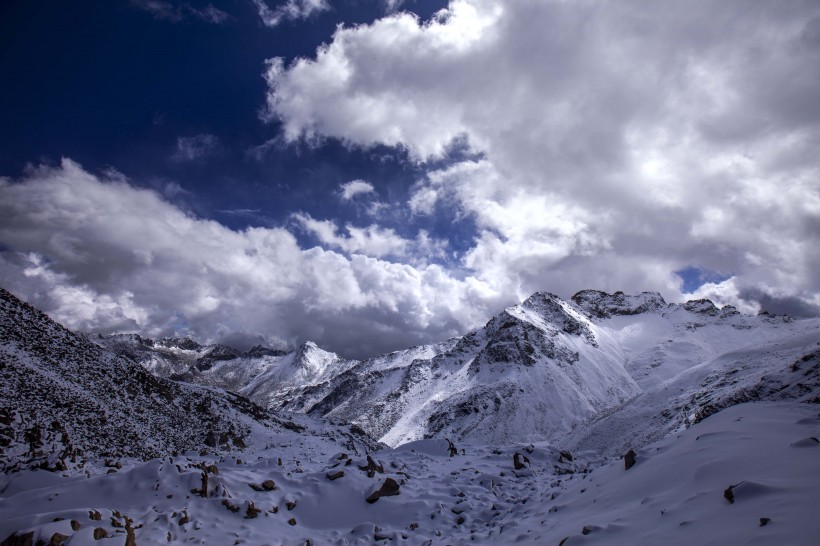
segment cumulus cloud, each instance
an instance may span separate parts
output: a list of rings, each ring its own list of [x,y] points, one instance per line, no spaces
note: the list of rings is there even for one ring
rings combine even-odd
[[[365,194],[372,193],[376,190],[373,185],[365,181],[357,179],[345,183],[340,186],[341,194],[343,200],[348,201],[354,198],[355,196]]]
[[[140,331],[152,336],[187,334],[204,340],[265,338],[269,344],[294,344],[307,339],[348,356],[364,356],[455,334],[486,317],[488,301],[482,294],[482,286],[473,279],[458,280],[440,266],[398,264],[357,253],[348,255],[320,248],[301,249],[293,235],[283,228],[251,228],[235,232],[213,221],[196,218],[173,206],[154,191],[135,188],[120,176],[96,177],[68,159],[59,166],[34,168],[20,180],[0,179],[0,274],[6,287],[70,327],[93,332]],[[388,232],[354,229],[338,242],[350,248],[396,242]]]
[[[381,227],[375,224],[364,227],[358,227],[348,224],[341,231],[336,222],[329,220],[316,220],[306,213],[294,214],[294,218],[302,228],[312,234],[323,246],[338,249],[348,254],[360,254],[379,258],[386,257],[400,258],[405,262],[426,263],[433,259],[443,257],[446,247],[446,242],[432,238],[427,231],[422,230],[415,239],[407,239],[400,236],[394,229]]]
[[[815,303],[820,293],[818,238],[820,231],[820,161],[816,155],[820,139],[820,5],[810,2],[789,3],[700,0],[693,2],[496,2],[489,0],[455,0],[428,22],[406,12],[391,14],[368,25],[341,27],[313,58],[300,58],[286,66],[282,59],[270,59],[265,76],[268,83],[267,118],[281,121],[285,140],[333,137],[355,146],[389,145],[405,148],[420,165],[432,165],[414,188],[406,207],[418,218],[439,214],[472,219],[477,227],[473,246],[463,253],[462,265],[491,292],[513,299],[544,288],[566,295],[590,286],[611,290],[659,290],[672,300],[685,298],[677,271],[690,266],[731,274],[734,291],[723,291],[726,302],[752,309],[768,295]],[[448,149],[458,141],[479,158],[447,164]]]
[[[214,135],[205,133],[189,137],[180,137],[177,139],[176,148],[172,158],[177,161],[194,161],[211,155],[220,148],[219,138]]]
[[[264,25],[268,27],[274,27],[286,20],[304,19],[316,13],[330,9],[329,4],[324,0],[288,0],[274,9],[269,6],[266,0],[253,0]]]

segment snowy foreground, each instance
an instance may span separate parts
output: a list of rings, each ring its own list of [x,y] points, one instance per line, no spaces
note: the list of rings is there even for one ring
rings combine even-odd
[[[331,443],[296,435],[279,437],[275,447],[250,446],[239,459],[190,455],[139,462],[119,461],[123,467],[89,466],[97,475],[24,471],[3,476],[0,485],[0,536],[32,534],[31,541],[74,546],[116,544],[480,544],[816,544],[820,533],[820,407],[792,402],[758,402],[732,406],[683,431],[638,450],[634,466],[626,471],[623,459],[603,460],[593,451],[560,454],[559,448],[543,444],[511,446],[457,445],[458,454],[451,458],[446,440],[423,440],[373,453],[370,464],[363,453],[333,453]],[[392,478],[399,486],[398,494],[367,503],[366,498]],[[515,452],[522,468],[514,469]]]

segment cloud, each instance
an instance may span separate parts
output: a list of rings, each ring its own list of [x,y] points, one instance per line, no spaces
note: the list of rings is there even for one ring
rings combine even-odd
[[[162,0],[131,0],[131,5],[135,7],[151,14],[155,19],[173,22],[179,22],[190,17],[214,24],[224,24],[230,17],[227,13],[209,4],[204,8],[201,9],[192,7],[188,4],[178,5]]]
[[[274,27],[287,20],[291,20],[304,19],[316,13],[330,9],[330,7],[326,0],[288,0],[274,9],[270,8],[266,0],[253,0],[264,25],[268,27]]]
[[[354,198],[355,196],[365,194],[372,193],[376,190],[373,185],[365,181],[356,179],[345,183],[340,186],[342,198],[343,200],[348,201]]]
[[[818,300],[820,255],[816,251],[820,229],[820,161],[816,154],[820,141],[820,8],[819,4],[698,0],[694,2],[544,2],[500,3],[487,0],[455,0],[428,22],[406,12],[390,14],[368,25],[340,27],[312,58],[269,60],[265,78],[269,85],[266,118],[281,121],[284,139],[294,142],[332,137],[356,147],[383,145],[401,147],[428,173],[413,187],[406,206],[418,221],[473,221],[476,227],[473,243],[462,255],[462,266],[493,293],[521,298],[541,288],[566,295],[589,286],[612,290],[660,290],[670,300],[686,298],[677,272],[688,267],[733,272],[735,287],[744,293],[752,288],[809,303]],[[448,156],[457,142],[474,158],[452,162]]]
[[[421,230],[415,240],[401,237],[396,231],[390,228],[383,228],[375,224],[362,228],[347,224],[341,234],[338,224],[331,220],[317,220],[306,214],[300,213],[293,216],[300,226],[314,236],[324,246],[341,250],[347,254],[359,254],[379,258],[387,257],[402,258],[408,262],[427,263],[432,259],[443,257],[447,243],[431,237],[427,231]]]
[[[176,148],[172,158],[176,161],[195,161],[211,155],[219,149],[220,145],[220,141],[215,135],[207,134],[200,134],[190,137],[180,137],[177,139]]]
[[[284,228],[251,228],[235,232],[215,222],[188,215],[151,190],[134,188],[120,175],[111,178],[95,176],[66,158],[59,167],[40,167],[29,171],[21,180],[0,179],[0,275],[6,287],[71,328],[94,332],[139,331],[154,336],[185,334],[204,340],[264,338],[270,344],[294,344],[307,339],[348,356],[365,356],[453,335],[481,321],[488,314],[487,305],[499,305],[482,296],[482,286],[471,279],[459,280],[437,265],[395,263],[353,252],[300,248],[295,237]],[[337,235],[338,245],[353,250],[397,244],[411,250],[431,242],[424,237],[405,243],[388,231],[372,228],[348,228],[345,236]]]

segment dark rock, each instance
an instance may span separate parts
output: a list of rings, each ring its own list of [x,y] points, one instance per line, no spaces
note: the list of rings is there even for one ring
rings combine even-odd
[[[66,540],[68,540],[69,536],[58,533],[54,533],[49,541],[48,546],[60,546],[64,544]]]
[[[296,502],[294,501],[287,501],[286,504],[286,509],[289,511],[293,510],[296,506]]]
[[[516,452],[514,454],[514,470],[518,470],[526,468],[529,466],[530,461],[526,456]]]
[[[239,511],[241,507],[231,504],[227,499],[223,499],[221,503],[224,506],[230,511],[235,513]]]
[[[383,465],[376,463],[374,459],[369,455],[367,457],[367,465],[363,466],[359,466],[359,469],[367,472],[368,476],[369,477],[373,478],[376,472],[380,473],[384,473]]]
[[[290,518],[287,523],[292,526],[295,526],[297,523],[296,519],[294,518]]]
[[[5,539],[0,545],[1,546],[33,546],[33,540],[34,532],[30,532],[25,534],[19,535],[14,533]]]
[[[448,448],[449,456],[452,457],[457,455],[458,454],[458,450],[455,445],[451,440],[447,439],[446,440],[448,443]]]
[[[628,470],[635,465],[636,461],[636,454],[634,450],[630,449],[624,456],[624,461],[625,469]]]
[[[760,523],[759,524],[760,527],[767,525],[771,520],[770,518],[765,517],[761,517],[759,520]]]
[[[246,508],[246,514],[243,519],[251,519],[256,518],[261,511],[260,509],[256,508],[253,502],[250,500]]]
[[[124,546],[136,546],[135,533],[132,520],[126,516],[125,521],[126,540]]]
[[[400,485],[392,478],[387,477],[379,490],[372,492],[365,500],[369,503],[375,503],[380,498],[386,496],[394,496],[399,494]]]
[[[567,461],[571,462],[573,461],[573,457],[570,451],[562,450],[559,455],[559,462],[561,462],[561,459],[565,459]]]
[[[333,481],[340,478],[344,476],[344,471],[339,470],[341,471],[332,472],[328,472],[326,475],[329,480]]]
[[[73,531],[77,531],[80,529],[81,525],[77,520],[71,520],[70,523],[71,527]]]
[[[725,499],[730,503],[728,504],[733,504],[735,500],[733,489],[739,485],[741,484],[739,483],[740,484],[731,485],[726,489],[725,490],[723,495]]]
[[[264,491],[272,491],[276,490],[276,485],[274,481],[270,479],[263,481],[261,485]]]
[[[106,529],[98,527],[96,528],[95,528],[93,532],[93,536],[94,540],[100,540],[108,537],[108,533],[107,533]]]

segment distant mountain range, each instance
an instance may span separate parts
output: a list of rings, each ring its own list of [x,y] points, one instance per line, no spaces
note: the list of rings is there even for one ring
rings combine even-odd
[[[498,443],[565,439],[569,433],[580,445],[612,449],[632,442],[635,435],[647,442],[727,405],[744,400],[781,398],[818,399],[816,365],[808,376],[790,372],[790,366],[802,358],[816,359],[812,348],[820,323],[817,319],[795,320],[781,315],[743,316],[732,307],[718,308],[707,299],[668,305],[658,293],[631,295],[584,290],[566,301],[552,294],[538,293],[492,318],[483,327],[456,338],[358,361],[344,359],[307,341],[291,353],[258,347],[244,353],[222,345],[201,345],[187,338],[152,341],[129,333],[94,340],[159,376],[236,392],[264,407],[326,418],[337,423],[355,423],[389,446],[431,437]]]
[[[704,300],[669,305],[655,292],[632,295],[583,290],[568,301],[540,292],[463,336],[359,361],[343,359],[308,342],[289,353],[260,347],[245,351],[183,339],[150,340],[136,334],[102,337],[71,332],[0,288],[0,546],[35,544],[285,544],[552,544],[812,544],[820,531],[815,509],[820,501],[820,320],[767,315],[747,316]]]

